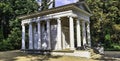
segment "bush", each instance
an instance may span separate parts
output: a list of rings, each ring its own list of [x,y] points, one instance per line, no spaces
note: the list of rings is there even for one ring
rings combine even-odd
[[[120,45],[116,43],[112,43],[112,45],[111,43],[109,47],[105,47],[105,50],[112,51],[120,51]]]
[[[13,48],[11,44],[8,40],[2,40],[4,41],[0,42],[0,51],[12,50]]]
[[[13,31],[12,29],[10,36],[9,34],[8,38],[1,41],[0,42],[0,51],[4,51],[8,50],[19,49],[21,48],[21,32],[19,28],[13,28]]]

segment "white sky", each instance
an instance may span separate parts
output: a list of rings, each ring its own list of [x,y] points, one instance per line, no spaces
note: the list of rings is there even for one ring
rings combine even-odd
[[[68,4],[77,2],[79,0],[55,0],[56,2],[56,4],[55,2],[56,6],[60,6]]]

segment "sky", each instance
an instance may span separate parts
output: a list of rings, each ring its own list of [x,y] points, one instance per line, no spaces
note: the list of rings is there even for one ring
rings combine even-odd
[[[56,7],[68,4],[77,2],[79,0],[55,0],[55,3]],[[42,1],[40,0],[35,0],[39,3]]]
[[[68,4],[77,2],[79,0],[54,0],[57,2],[55,3],[57,7],[60,6]]]

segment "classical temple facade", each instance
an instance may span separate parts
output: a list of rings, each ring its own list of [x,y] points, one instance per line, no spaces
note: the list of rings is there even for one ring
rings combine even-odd
[[[24,50],[48,50],[53,51],[52,54],[61,55],[79,56],[82,57],[90,57],[90,52],[86,50],[81,50],[83,51],[76,49],[79,48],[84,47],[86,44],[89,47],[91,47],[90,29],[90,20],[91,12],[86,3],[82,2],[78,2],[80,3],[74,3],[58,7],[42,11],[35,13],[30,14],[28,15],[20,16],[19,19],[21,19],[22,33],[22,44],[21,49]],[[66,50],[72,51],[72,53],[61,52],[59,51]],[[55,52],[58,51],[60,52]],[[26,35],[27,33],[27,37]]]

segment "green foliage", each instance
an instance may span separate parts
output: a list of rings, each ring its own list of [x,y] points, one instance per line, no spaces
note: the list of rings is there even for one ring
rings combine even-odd
[[[110,34],[106,34],[105,36],[105,40],[109,40],[110,42],[111,37],[110,39]]]
[[[0,2],[0,30],[3,36],[3,38],[7,38],[7,34],[9,33],[8,29],[9,31],[9,24],[8,26],[9,22],[8,20],[11,18],[12,14],[11,15],[12,11],[12,8],[9,6],[11,5],[3,2]]]
[[[0,42],[0,51],[12,50],[13,48],[12,43],[11,45],[10,41],[6,40],[4,40]]]
[[[120,45],[117,43],[111,43],[108,49],[108,46],[105,46],[106,49],[104,50],[110,50],[115,51],[113,50],[120,51]]]
[[[52,7],[55,7],[55,0],[52,1],[48,0],[41,0],[42,3],[40,9],[41,7],[41,11],[44,10],[49,9],[49,7],[52,3],[53,4]]]
[[[120,25],[119,27],[120,23],[120,0],[86,0],[86,1],[90,8],[92,12],[93,16],[91,18],[91,33],[92,39],[94,43],[98,42],[102,42],[103,43],[105,48],[108,49],[112,49],[116,48],[114,49],[119,49],[118,46],[120,46],[119,43],[120,45],[120,35],[119,37],[120,33]],[[116,46],[118,47],[115,47]]]
[[[3,34],[1,29],[0,31],[0,40],[3,40],[4,39]]]
[[[14,28],[11,30],[11,34],[8,36],[7,40],[10,41],[11,45],[12,45],[13,49],[20,49],[21,45],[20,42],[21,44],[21,38],[22,40],[21,35],[21,33],[20,28],[16,28],[18,27]]]
[[[0,3],[0,36],[3,36],[1,37],[3,38],[0,37],[0,50],[7,50],[16,49],[20,49],[21,45],[21,21],[17,19],[17,15],[18,16],[26,14],[30,14],[32,12],[37,12],[38,8],[38,6],[36,2],[34,1],[36,0],[21,0],[23,1],[19,0],[1,0]]]

